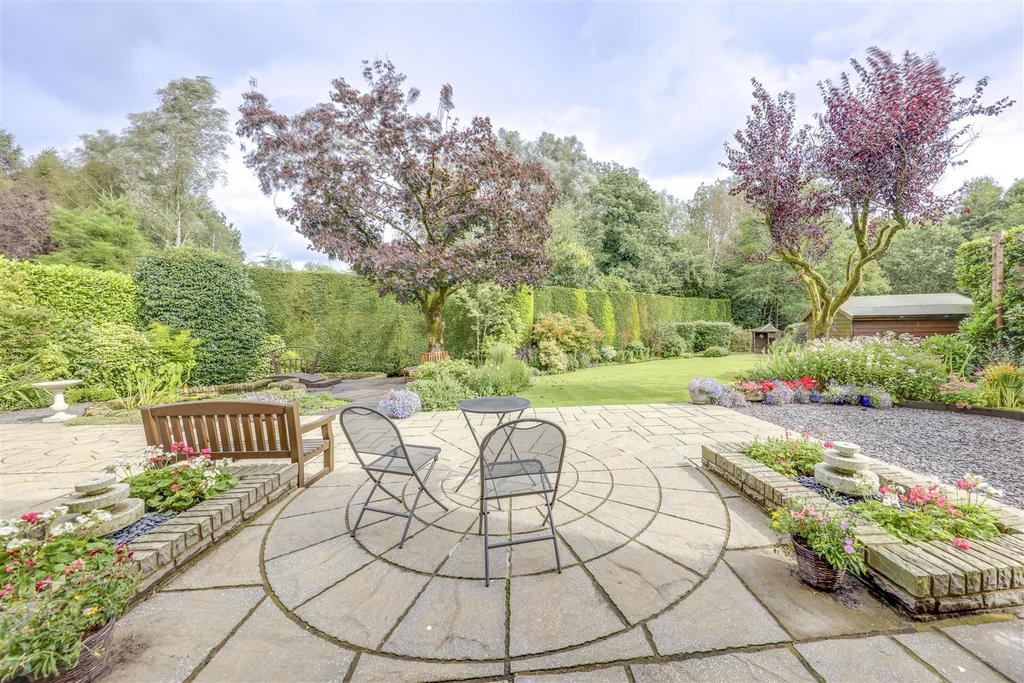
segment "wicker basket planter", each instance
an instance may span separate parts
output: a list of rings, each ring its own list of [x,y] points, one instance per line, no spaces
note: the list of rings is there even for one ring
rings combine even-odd
[[[59,673],[55,676],[41,679],[32,679],[32,683],[89,683],[95,680],[105,673],[111,663],[111,643],[117,619],[112,619],[103,626],[91,632],[84,637],[82,642],[83,646],[80,657],[75,666]]]
[[[819,590],[831,592],[836,590],[842,583],[845,577],[845,570],[837,571],[804,542],[802,538],[794,536],[791,540],[795,552],[800,578],[809,585]]]

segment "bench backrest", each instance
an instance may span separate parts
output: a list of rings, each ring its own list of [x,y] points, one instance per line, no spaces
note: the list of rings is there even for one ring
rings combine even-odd
[[[275,350],[270,353],[273,374],[316,374],[321,354],[321,350],[309,347],[294,346],[286,347]]]
[[[297,405],[250,401],[198,401],[141,408],[147,443],[152,446],[159,446],[168,452],[173,443],[183,443],[194,448],[197,453],[204,448],[209,448],[212,454],[240,459],[251,458],[290,458],[301,448],[300,425]]]

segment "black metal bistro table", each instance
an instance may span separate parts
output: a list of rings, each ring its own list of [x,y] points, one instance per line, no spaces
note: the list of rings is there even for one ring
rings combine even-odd
[[[480,458],[479,450],[480,446],[480,437],[470,419],[470,414],[497,415],[497,422],[495,428],[507,422],[519,419],[527,408],[531,407],[531,403],[528,399],[512,396],[508,397],[484,397],[468,399],[461,401],[458,406],[463,415],[472,434],[477,447],[477,458],[455,490],[458,491],[478,466]]]

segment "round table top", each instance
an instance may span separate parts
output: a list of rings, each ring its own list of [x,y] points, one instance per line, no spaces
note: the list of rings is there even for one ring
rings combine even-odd
[[[515,396],[482,397],[463,400],[457,405],[461,411],[472,413],[487,413],[496,414],[522,411],[531,406],[531,402],[527,399]]]

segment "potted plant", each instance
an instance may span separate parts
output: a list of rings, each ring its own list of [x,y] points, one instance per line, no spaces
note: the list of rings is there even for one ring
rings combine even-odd
[[[67,509],[56,508],[52,511],[27,513],[17,520],[0,520],[0,647],[0,681],[23,678],[32,681],[87,683],[100,676],[107,668],[110,658],[110,644],[117,618],[122,615],[138,588],[137,570],[126,548],[97,537],[93,532],[97,525],[109,519],[109,513],[98,509],[68,522],[63,516]]]
[[[863,547],[856,537],[847,513],[836,513],[790,501],[785,508],[775,510],[772,514],[772,528],[780,532],[789,534],[792,550],[795,555],[801,580],[819,590],[834,591],[841,585],[847,572],[862,576],[866,571]]]
[[[709,398],[717,398],[722,392],[722,387],[716,380],[706,377],[700,377],[692,379],[688,386],[688,389],[692,403],[697,404],[706,404]]]
[[[744,394],[745,400],[752,402],[758,402],[762,401],[764,397],[764,393],[761,388],[761,383],[752,381],[748,381],[740,383],[740,388]]]

